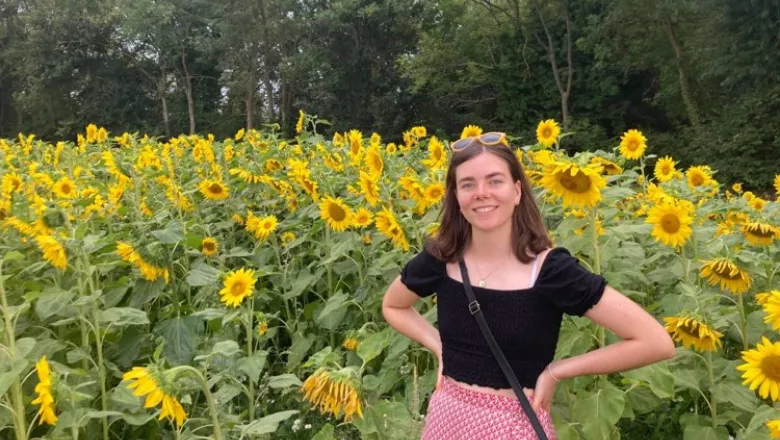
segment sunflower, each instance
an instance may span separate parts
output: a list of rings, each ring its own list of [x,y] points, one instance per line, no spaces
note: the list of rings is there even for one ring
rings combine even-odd
[[[387,143],[385,150],[388,153],[386,154],[394,155],[398,150],[397,145],[394,143],[389,143],[388,145]]]
[[[744,379],[743,385],[748,386],[751,391],[758,390],[758,394],[765,399],[771,397],[774,402],[780,399],[780,343],[773,343],[767,338],[762,336],[762,342],[758,343],[756,349],[742,351],[742,359],[745,363],[737,367],[737,370],[745,372],[740,376]]]
[[[380,148],[378,144],[372,144],[367,150],[364,158],[365,162],[368,172],[375,180],[379,178],[383,171],[384,167],[384,163],[380,153]]]
[[[775,419],[777,420],[770,420],[766,422],[767,424],[767,428],[769,429],[771,438],[774,439],[780,439],[780,419]]]
[[[335,231],[341,232],[350,226],[352,215],[351,209],[339,198],[334,198],[327,195],[319,205],[321,218],[326,221],[329,227]]]
[[[304,125],[305,113],[301,110],[299,110],[299,116],[296,125],[296,133],[299,134],[303,131],[304,127]]]
[[[618,175],[622,173],[623,169],[616,163],[607,159],[598,156],[594,156],[591,160],[591,164],[597,165],[602,167],[603,171],[608,175]]]
[[[445,186],[440,182],[434,182],[425,187],[425,191],[426,205],[430,206],[440,202],[443,197],[445,193]]]
[[[69,177],[65,176],[55,182],[52,190],[58,198],[71,199],[77,197],[78,192],[74,184]]]
[[[780,239],[780,228],[774,226],[770,224],[756,222],[742,223],[741,230],[744,235],[746,240],[753,246],[771,245],[775,239]]]
[[[282,233],[280,239],[283,247],[287,246],[296,239],[295,233],[287,231],[289,232],[287,232]]]
[[[754,198],[756,197],[754,193],[751,191],[747,191],[742,194],[742,198],[749,202]]]
[[[772,291],[767,299],[762,305],[763,310],[765,314],[764,321],[765,323],[770,324],[773,330],[780,330],[780,297],[777,295],[778,291]]]
[[[263,320],[258,323],[257,328],[257,332],[258,336],[262,337],[263,336],[267,333],[268,327],[268,322]]]
[[[621,139],[619,151],[625,158],[634,160],[638,159],[643,155],[646,148],[646,138],[641,132],[635,129],[630,129],[621,136]]]
[[[427,136],[427,131],[426,127],[422,126],[414,126],[416,127],[412,127],[411,132],[415,138],[422,138],[426,136]]]
[[[43,257],[55,267],[61,270],[65,270],[67,266],[67,256],[64,248],[56,239],[49,235],[37,235],[35,238],[37,244],[43,255]]]
[[[362,138],[362,132],[355,130],[351,130],[347,135],[349,149],[350,161],[350,165],[359,165],[363,153]]]
[[[756,196],[751,199],[748,203],[749,206],[753,209],[757,211],[762,211],[766,205],[767,201],[761,198]]]
[[[400,249],[407,251],[409,250],[409,244],[403,229],[397,221],[392,211],[388,207],[383,207],[381,211],[375,216],[375,224],[378,231],[389,238],[390,238],[394,246]]]
[[[467,126],[463,128],[460,138],[461,139],[472,137],[480,136],[483,132],[483,130],[481,127],[474,125],[467,125]]]
[[[229,197],[229,192],[227,187],[223,183],[214,180],[206,179],[201,182],[199,186],[201,194],[208,199],[213,200],[223,200]]]
[[[671,180],[675,177],[676,170],[675,168],[676,162],[669,156],[665,156],[657,161],[655,166],[654,173],[655,178],[660,182],[667,182]]]
[[[276,217],[272,215],[261,217],[256,217],[250,212],[247,216],[245,229],[254,235],[257,240],[266,240],[274,230],[275,231],[278,225],[278,221]]]
[[[424,166],[429,169],[435,171],[443,168],[446,166],[447,154],[443,144],[438,139],[436,136],[432,136],[429,141],[428,146],[428,158],[421,161]]]
[[[606,182],[598,171],[599,167],[590,166],[582,167],[575,164],[558,162],[546,167],[541,183],[548,191],[563,199],[563,206],[568,207],[573,205],[592,207],[601,200],[600,190],[606,186]]]
[[[252,295],[254,291],[254,286],[257,280],[255,277],[255,271],[247,268],[242,268],[237,270],[229,272],[224,282],[223,289],[220,290],[221,300],[226,306],[237,307],[241,304],[246,297]]]
[[[560,128],[556,121],[549,119],[547,120],[540,121],[537,127],[536,132],[537,139],[539,144],[548,147],[556,143],[561,132]]]
[[[13,193],[20,191],[22,189],[23,185],[22,177],[17,173],[8,173],[3,175],[2,180],[0,184],[0,191],[3,195],[8,196]]]
[[[274,159],[268,159],[270,160],[266,160],[264,167],[267,172],[272,173],[283,169],[284,167],[282,163],[278,160]]]
[[[321,367],[305,380],[300,389],[304,394],[303,399],[308,401],[315,405],[322,414],[331,413],[337,418],[344,414],[345,421],[350,422],[355,415],[363,417],[361,404],[357,389],[352,378],[348,372],[330,372]]]
[[[356,352],[360,344],[359,340],[353,337],[349,337],[344,340],[342,345],[346,349],[350,351]]]
[[[735,294],[741,294],[746,292],[752,285],[752,279],[747,271],[743,270],[730,260],[723,258],[710,261],[705,261],[703,266],[700,271],[701,277],[706,278],[712,286],[719,284],[721,289],[729,291]]]
[[[54,426],[58,420],[54,407],[55,402],[52,393],[52,383],[50,366],[45,355],[40,360],[36,362],[35,366],[39,381],[35,388],[38,397],[30,403],[40,406],[38,413],[40,417],[39,421],[39,425],[44,423]]]
[[[123,381],[129,381],[127,388],[133,391],[133,395],[140,397],[146,396],[144,403],[144,408],[152,408],[160,404],[162,409],[158,419],[161,420],[167,417],[179,427],[183,424],[187,416],[180,402],[173,396],[167,393],[160,385],[159,374],[155,371],[149,368],[141,367],[133,367],[131,371],[127,372],[123,375]]]
[[[780,196],[780,174],[776,175],[775,175],[773,183],[773,185],[775,189],[777,195]]]
[[[646,222],[654,226],[651,234],[657,241],[672,247],[678,248],[684,245],[693,232],[691,227],[693,219],[689,210],[685,208],[685,205],[676,201],[662,201],[650,209]]]
[[[690,166],[686,172],[687,181],[690,188],[695,189],[701,186],[711,185],[712,181],[711,173],[708,167],[704,166]]]
[[[665,317],[664,322],[666,323],[665,328],[672,336],[675,341],[688,348],[692,348],[698,351],[716,351],[722,345],[721,341],[722,333],[710,327],[702,321],[690,316],[680,316],[678,317]]]
[[[758,304],[762,306],[770,301],[780,302],[780,291],[772,290],[773,291],[759,293],[755,294],[755,299]]]
[[[364,228],[370,226],[373,222],[373,214],[366,209],[361,207],[353,214],[352,226],[359,228]]]
[[[210,256],[214,254],[218,251],[218,244],[215,239],[211,237],[207,237],[202,240],[201,245],[201,251],[204,256]]]

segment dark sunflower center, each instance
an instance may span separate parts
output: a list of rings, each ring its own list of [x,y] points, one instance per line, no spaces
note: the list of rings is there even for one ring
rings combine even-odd
[[[246,289],[246,284],[242,281],[236,281],[231,287],[230,291],[232,295],[237,296],[243,294]]]
[[[66,194],[70,194],[72,190],[72,188],[69,184],[65,183],[63,183],[60,188],[62,193]]]
[[[215,249],[215,245],[213,243],[209,242],[205,242],[204,244],[203,242],[203,248],[208,251],[212,251]]]
[[[771,228],[766,227],[763,225],[756,225],[754,226],[749,226],[745,229],[751,234],[763,238],[768,238],[774,235],[771,230]]]
[[[551,137],[552,133],[552,132],[550,128],[544,128],[542,131],[542,136],[543,138],[547,138]]]
[[[346,218],[346,214],[345,210],[335,203],[331,203],[328,208],[328,212],[330,217],[334,220],[338,222],[342,221]]]
[[[667,214],[662,217],[661,222],[661,226],[664,231],[671,234],[678,232],[680,229],[681,224],[679,219],[676,215],[672,214]]]
[[[722,268],[716,268],[712,271],[716,274],[721,278],[732,280],[737,280],[742,279],[741,271],[737,270],[732,275],[731,268],[727,265]]]
[[[760,363],[760,367],[764,375],[769,379],[773,381],[780,381],[780,356],[774,354],[770,354],[762,359]]]
[[[271,221],[265,221],[263,224],[263,229],[270,230],[272,227],[273,226]]]
[[[208,187],[209,189],[209,191],[215,194],[219,194],[223,193],[223,189],[221,185],[217,183],[213,183]]]
[[[661,168],[661,173],[664,174],[670,174],[671,172],[671,167],[667,164],[663,164]]]
[[[699,324],[693,323],[688,323],[678,327],[678,330],[692,337],[697,339],[699,338],[698,325]]]
[[[631,151],[635,151],[639,148],[640,144],[638,140],[632,139],[627,143],[627,149]]]
[[[399,234],[400,230],[397,226],[394,226],[390,228],[389,231],[391,235],[395,236]]]
[[[570,172],[566,171],[559,174],[559,180],[562,186],[569,191],[580,194],[587,192],[590,188],[592,184],[591,180],[586,174],[579,170],[573,177]]]
[[[697,173],[692,175],[691,181],[694,187],[695,186],[699,186],[703,184],[704,182],[704,177],[700,174]]]

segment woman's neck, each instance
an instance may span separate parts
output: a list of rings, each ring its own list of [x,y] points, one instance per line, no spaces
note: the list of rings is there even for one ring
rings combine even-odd
[[[500,227],[491,231],[484,231],[472,228],[471,241],[467,253],[474,259],[481,261],[493,261],[504,258],[515,253],[512,247],[511,230],[509,227]],[[509,221],[506,226],[512,226]]]

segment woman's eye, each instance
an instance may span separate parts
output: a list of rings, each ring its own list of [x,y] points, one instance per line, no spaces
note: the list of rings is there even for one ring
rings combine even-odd
[[[465,183],[461,185],[461,189],[469,189],[473,188],[474,184],[472,183]]]
[[[490,181],[491,185],[498,185],[502,183],[503,182],[499,179],[494,179]]]

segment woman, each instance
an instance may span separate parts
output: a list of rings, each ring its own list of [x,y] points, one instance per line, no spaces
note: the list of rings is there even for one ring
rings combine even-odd
[[[556,438],[549,411],[557,382],[583,375],[614,373],[643,366],[674,356],[675,348],[672,340],[659,323],[639,306],[606,284],[604,277],[586,271],[565,248],[551,249],[552,245],[522,168],[503,133],[488,133],[478,137],[462,139],[451,145],[453,153],[446,176],[446,190],[439,231],[414,258],[409,261],[388,289],[383,299],[383,316],[393,328],[431,350],[438,357],[439,367],[436,390],[430,400],[422,439],[535,439],[536,435],[469,310],[458,262],[464,260],[477,299],[494,336],[511,365],[549,438]],[[553,362],[563,313],[586,317],[616,334],[622,341],[578,356]],[[425,320],[412,306],[419,300],[436,292],[439,330]]]

